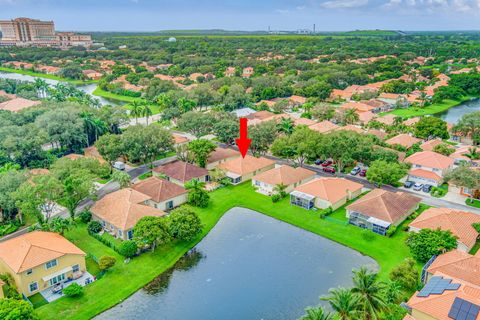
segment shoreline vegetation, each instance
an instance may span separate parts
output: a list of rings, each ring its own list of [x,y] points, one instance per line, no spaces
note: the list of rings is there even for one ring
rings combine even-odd
[[[65,82],[76,85],[84,85],[89,84],[96,83],[99,81],[95,80],[90,80],[86,81],[82,80],[74,80],[65,78],[55,75],[48,74],[36,72],[28,70],[24,70],[4,67],[0,67],[0,71],[11,73],[15,73],[35,77],[42,78],[59,81],[61,82]]]
[[[124,96],[109,92],[104,90],[99,87],[97,87],[92,93],[93,95],[113,100],[130,103],[136,100],[140,100],[140,98]]]
[[[447,99],[442,102],[433,104],[422,108],[420,107],[412,107],[401,109],[397,109],[388,112],[382,113],[382,115],[391,114],[405,118],[409,118],[430,115],[436,115],[445,112],[450,109],[472,100],[479,99],[479,97],[471,96],[467,96],[459,100],[453,100]]]
[[[256,193],[249,181],[239,185],[222,188],[211,193],[211,202],[206,209],[193,208],[198,214],[204,226],[202,233],[192,242],[174,242],[170,244],[158,247],[155,252],[147,252],[125,264],[122,257],[112,249],[88,235],[85,225],[80,223],[75,227],[65,233],[65,236],[88,254],[98,258],[103,255],[115,256],[117,263],[105,276],[84,288],[85,292],[80,298],[69,298],[65,297],[36,309],[40,319],[51,319],[57,317],[72,319],[84,319],[91,318],[111,308],[120,303],[174,265],[181,257],[199,243],[210,231],[227,211],[235,207],[242,207],[251,209],[336,242],[373,258],[379,264],[379,274],[381,279],[387,279],[389,271],[411,255],[405,243],[406,233],[401,226],[391,238],[381,236],[358,228],[347,224],[346,219],[338,222],[319,218],[319,211],[311,211],[290,205],[288,197],[273,205],[270,197]]]

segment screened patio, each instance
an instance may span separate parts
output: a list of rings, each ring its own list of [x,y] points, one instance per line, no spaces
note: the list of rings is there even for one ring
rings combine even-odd
[[[314,206],[314,201],[315,197],[311,195],[298,191],[293,191],[290,195],[290,201],[291,205],[293,205],[301,207],[308,210],[312,209]]]

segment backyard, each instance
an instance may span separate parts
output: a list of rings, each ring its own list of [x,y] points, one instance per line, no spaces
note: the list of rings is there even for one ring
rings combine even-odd
[[[406,234],[401,227],[390,239],[373,233],[366,238],[364,230],[348,225],[319,218],[319,211],[310,211],[290,205],[288,197],[277,203],[272,203],[270,198],[255,192],[249,182],[234,187],[230,186],[211,193],[211,203],[206,209],[195,208],[205,227],[202,234],[193,241],[189,243],[176,242],[157,248],[154,253],[149,252],[131,260],[128,264],[123,263],[123,257],[97,240],[88,235],[84,224],[79,224],[65,235],[87,253],[98,258],[105,254],[117,258],[117,263],[105,276],[86,287],[84,295],[78,298],[63,298],[36,309],[41,319],[59,318],[78,319],[90,318],[120,302],[141,288],[170,267],[209,232],[226,211],[234,207],[244,207],[257,211],[333,240],[352,248],[375,259],[380,267],[380,277],[385,280],[389,271],[410,255],[404,241]],[[332,214],[333,218],[341,220],[341,213],[340,209]],[[95,264],[90,261],[88,265],[95,268]],[[99,273],[92,270],[88,270],[93,274]]]

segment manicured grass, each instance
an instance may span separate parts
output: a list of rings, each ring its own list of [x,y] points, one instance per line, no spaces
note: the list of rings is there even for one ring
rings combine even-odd
[[[32,304],[34,308],[37,308],[42,306],[48,304],[48,302],[40,293],[36,293],[28,298]]]
[[[86,259],[86,267],[88,272],[94,276],[97,276],[100,272],[101,271],[98,264],[91,256],[87,256]]]
[[[472,249],[471,249],[469,253],[473,255],[475,255],[480,249],[480,239],[479,242],[478,240]]]
[[[139,180],[144,180],[150,177],[152,177],[152,172],[150,171],[148,172],[147,172],[139,176],[138,177]]]
[[[408,118],[428,115],[432,115],[444,112],[445,111],[464,102],[468,101],[473,97],[466,97],[461,100],[444,100],[443,102],[430,105],[423,108],[419,107],[411,107],[403,109],[397,109],[390,112],[384,114],[393,114],[404,118]]]
[[[392,238],[388,238],[372,233],[371,238],[362,236],[363,230],[354,226],[334,223],[324,219],[320,219],[314,212],[290,205],[288,197],[276,203],[272,203],[271,198],[255,192],[249,181],[240,185],[223,188],[211,193],[211,202],[209,206],[203,209],[195,208],[204,225],[204,231],[193,241],[188,243],[182,242],[176,242],[157,248],[155,252],[147,252],[125,264],[123,257],[97,240],[88,235],[84,224],[66,232],[66,236],[84,251],[99,258],[103,255],[109,255],[117,258],[117,264],[103,277],[97,281],[85,287],[84,295],[78,298],[62,298],[38,309],[38,313],[41,319],[51,319],[55,318],[70,319],[87,319],[117,304],[141,288],[170,267],[182,256],[200,241],[210,231],[225,212],[234,207],[244,207],[254,210],[333,240],[352,248],[375,259],[380,267],[380,279],[386,279],[389,271],[411,254],[404,242],[406,234],[401,227]]]
[[[478,208],[480,208],[480,201],[476,199],[471,199],[467,198],[465,201],[466,205]],[[472,202],[470,201],[473,200]]]
[[[100,89],[102,88],[97,87],[92,93],[94,95],[102,97],[109,99],[127,102],[132,102],[135,100],[141,99],[140,98],[130,97],[116,94]]]
[[[0,67],[0,71],[15,73],[20,74],[27,75],[35,77],[48,79],[55,80],[63,82],[67,82],[72,84],[79,85],[92,83],[96,83],[98,81],[94,80],[85,81],[83,80],[74,80],[65,78],[55,75],[48,74],[36,72],[28,70],[14,69],[15,68]]]
[[[160,106],[153,104],[149,105],[150,109],[151,107],[152,113],[153,114],[159,114],[161,111]],[[131,110],[131,106],[130,104],[127,104],[123,106],[129,110]],[[140,98],[134,98],[138,100]]]

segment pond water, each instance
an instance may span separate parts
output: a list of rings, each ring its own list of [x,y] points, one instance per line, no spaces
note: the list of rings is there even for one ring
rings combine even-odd
[[[93,95],[93,91],[97,88],[97,84],[87,84],[83,85],[77,85],[76,88],[92,96],[100,101],[101,105],[123,105],[124,103],[120,101],[105,98]],[[0,78],[6,79],[10,79],[22,81],[33,82],[35,81],[35,77],[28,75],[6,72],[0,72]],[[50,85],[56,85],[60,81],[49,79],[42,78]]]
[[[96,317],[97,320],[116,319],[144,319],[181,320],[200,319],[262,319],[267,320],[296,319],[304,314],[304,307],[320,304],[319,296],[328,293],[329,288],[340,286],[351,286],[351,269],[365,266],[376,270],[378,266],[374,260],[355,251],[319,236],[251,210],[240,208],[235,208],[228,211],[206,237],[171,269],[118,305]]]
[[[464,114],[467,114],[476,111],[480,111],[480,99],[475,99],[463,103],[457,106],[451,108],[444,112],[437,115],[438,116],[449,123],[455,124]]]

